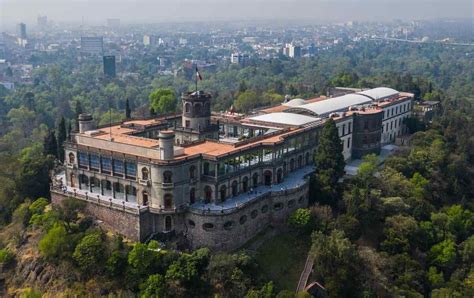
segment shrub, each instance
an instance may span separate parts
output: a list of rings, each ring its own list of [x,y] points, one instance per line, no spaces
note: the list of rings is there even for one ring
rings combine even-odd
[[[56,223],[48,232],[39,242],[39,250],[42,255],[49,260],[53,260],[58,259],[63,257],[69,253],[71,248],[67,232],[65,228],[62,224]]]
[[[301,208],[293,212],[288,221],[289,225],[297,229],[303,229],[309,225],[311,218],[311,213],[309,209],[305,209]]]
[[[3,266],[8,266],[13,261],[14,257],[14,253],[9,250],[10,249],[5,248],[4,249],[0,249],[0,264]]]
[[[150,276],[149,276],[147,280],[143,283],[140,286],[140,297],[164,297],[165,291],[165,280],[163,276],[159,274],[155,274]]]
[[[81,270],[89,273],[94,272],[98,272],[101,268],[103,257],[105,253],[105,249],[103,241],[100,233],[96,232],[94,233],[83,237],[75,249],[73,255],[74,260],[77,262]]]
[[[39,198],[33,202],[28,208],[30,213],[33,215],[37,214],[41,214],[44,212],[45,208],[49,203],[47,199],[45,198]]]

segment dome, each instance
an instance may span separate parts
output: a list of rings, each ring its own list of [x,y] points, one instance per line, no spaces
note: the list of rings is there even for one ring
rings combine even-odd
[[[293,107],[300,106],[306,104],[305,100],[304,100],[300,98],[297,98],[293,99],[285,103],[283,103],[284,106],[288,106]]]

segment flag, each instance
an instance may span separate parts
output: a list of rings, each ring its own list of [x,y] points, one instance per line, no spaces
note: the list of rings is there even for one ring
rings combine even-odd
[[[200,73],[199,72],[198,68],[196,66],[196,79],[202,80],[202,77]]]

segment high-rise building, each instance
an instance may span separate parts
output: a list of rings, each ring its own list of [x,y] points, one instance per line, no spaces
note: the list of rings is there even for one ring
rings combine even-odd
[[[107,55],[109,56],[103,56],[103,65],[104,75],[108,77],[115,77],[116,75],[116,71],[115,56],[111,55]]]
[[[248,61],[249,57],[247,54],[236,53],[232,53],[234,54],[231,54],[231,63],[234,64],[244,64]]]
[[[301,56],[301,48],[300,46],[296,46],[292,44],[291,44],[289,48],[289,57],[294,58],[300,58]]]
[[[17,25],[17,33],[18,37],[22,39],[26,39],[27,37],[26,28],[26,24],[22,23],[21,23]]]
[[[159,39],[155,36],[151,35],[144,35],[143,40],[143,44],[146,46],[155,46],[157,44],[158,40]]]
[[[82,53],[93,54],[98,54],[102,55],[103,51],[103,37],[81,37],[81,51]]]

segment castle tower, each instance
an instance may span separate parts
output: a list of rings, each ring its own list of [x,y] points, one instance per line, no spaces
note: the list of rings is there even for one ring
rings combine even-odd
[[[87,113],[83,113],[78,116],[79,128],[79,132],[82,133],[95,129],[94,123],[93,120],[92,115]]]
[[[211,125],[211,107],[210,105],[211,95],[202,91],[192,92],[186,93],[182,95],[182,127],[188,129],[199,131],[205,131],[209,129]]]
[[[159,141],[160,159],[165,160],[172,160],[174,156],[174,149],[175,135],[173,131],[160,131],[159,136]]]

